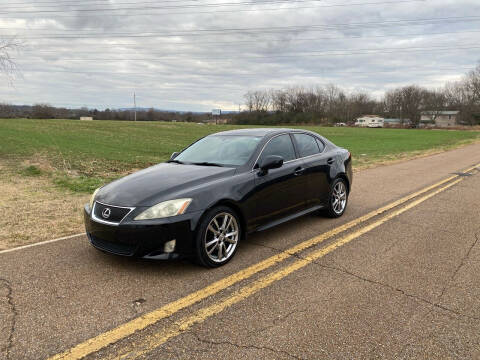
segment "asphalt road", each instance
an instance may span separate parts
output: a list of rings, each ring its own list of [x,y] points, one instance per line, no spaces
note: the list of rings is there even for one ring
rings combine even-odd
[[[84,236],[0,254],[0,359],[88,358],[125,359],[143,358],[148,359],[377,359],[480,359],[480,206],[480,171],[472,168],[467,176],[453,174],[480,164],[480,144],[441,154],[356,173],[348,210],[343,218],[334,220],[313,216],[307,216],[250,237],[240,247],[233,261],[223,268],[208,270],[186,262],[149,262],[109,256],[92,249]]]

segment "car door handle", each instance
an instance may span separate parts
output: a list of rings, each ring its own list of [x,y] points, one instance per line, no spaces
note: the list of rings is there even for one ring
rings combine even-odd
[[[335,160],[333,158],[329,158],[327,161],[327,164],[332,165],[333,164]]]
[[[299,167],[295,169],[294,174],[296,176],[302,175],[304,173],[305,169],[301,167]]]

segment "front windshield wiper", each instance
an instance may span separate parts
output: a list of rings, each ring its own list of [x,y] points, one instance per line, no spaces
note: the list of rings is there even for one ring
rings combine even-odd
[[[223,165],[217,163],[207,162],[198,162],[196,163],[191,163],[191,165],[206,166],[210,166],[223,167]]]
[[[184,164],[182,161],[176,160],[170,160],[168,161],[167,162],[167,163],[171,163]]]

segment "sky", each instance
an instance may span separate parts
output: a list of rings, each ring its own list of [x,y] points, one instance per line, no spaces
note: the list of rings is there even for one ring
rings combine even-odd
[[[387,89],[410,84],[436,88],[449,81],[455,81],[477,65],[480,59],[480,0],[190,0],[56,0],[0,0],[0,39],[7,40],[14,38],[22,44],[18,51],[11,54],[18,66],[18,73],[12,82],[0,74],[0,102],[15,104],[48,103],[55,106],[70,107],[109,108],[132,107],[134,91],[138,107],[188,111],[233,110],[244,109],[244,95],[248,90],[277,89],[298,85],[312,87],[333,83],[352,93],[366,91],[379,99]]]

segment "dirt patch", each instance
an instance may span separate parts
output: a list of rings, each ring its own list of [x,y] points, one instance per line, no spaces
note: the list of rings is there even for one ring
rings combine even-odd
[[[62,236],[81,232],[84,230],[83,225],[82,213],[83,205],[89,200],[89,195],[71,193],[55,188],[52,184],[50,179],[39,176],[23,176],[13,169],[12,165],[4,160],[0,160],[0,207],[0,250],[19,246],[51,239]]]

